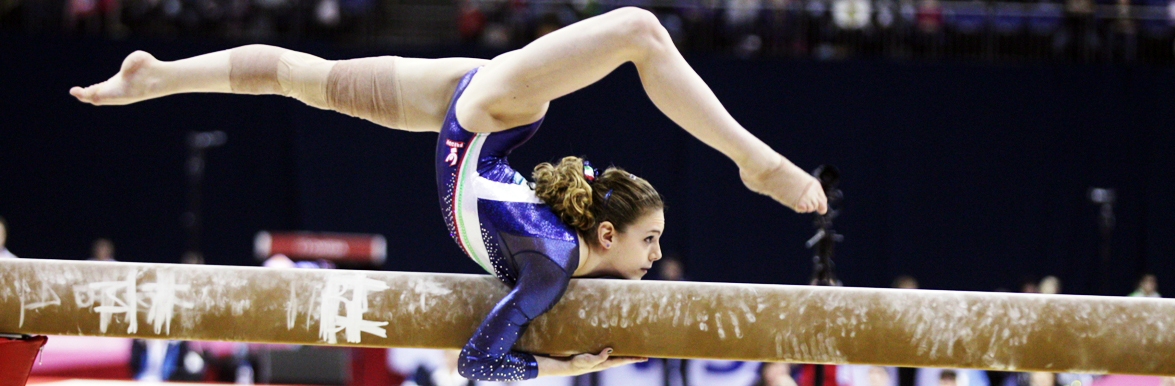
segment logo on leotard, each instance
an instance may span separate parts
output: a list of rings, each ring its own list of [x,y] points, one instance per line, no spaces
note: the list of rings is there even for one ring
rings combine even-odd
[[[446,157],[444,161],[448,163],[451,167],[456,165],[458,161],[459,157],[457,153],[457,149],[465,147],[463,142],[458,142],[446,139],[446,145],[450,147],[450,152]]]

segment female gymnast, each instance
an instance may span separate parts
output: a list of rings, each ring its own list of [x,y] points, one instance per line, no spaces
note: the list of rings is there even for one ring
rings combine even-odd
[[[460,354],[460,374],[474,380],[518,380],[550,375],[577,375],[644,360],[611,356],[611,348],[561,359],[511,350],[531,320],[550,309],[561,297],[572,277],[608,276],[639,280],[661,256],[659,241],[665,225],[661,196],[643,179],[613,167],[599,174],[580,158],[566,157],[556,165],[544,163],[534,168],[533,184],[507,164],[506,155],[534,135],[552,100],[592,84],[626,62],[634,62],[645,90],[658,109],[688,132],[736,162],[744,185],[798,212],[826,212],[826,199],[818,182],[739,125],[681,55],[654,15],[640,8],[621,8],[568,26],[540,38],[525,47],[488,60],[464,58],[427,59],[384,57],[334,61],[272,46],[250,45],[170,62],[160,61],[141,50],[128,55],[115,77],[90,87],[74,87],[69,92],[80,101],[97,105],[121,105],[178,93],[205,92],[287,95],[315,107],[359,117],[393,129],[439,132],[436,156],[437,181],[443,215],[452,237],[469,257],[512,288],[483,321]]]

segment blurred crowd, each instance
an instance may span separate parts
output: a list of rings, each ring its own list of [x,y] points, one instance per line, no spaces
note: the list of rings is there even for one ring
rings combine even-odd
[[[187,37],[232,40],[278,40],[295,41],[320,36],[330,37],[351,34],[371,34],[375,32],[361,28],[377,18],[379,0],[85,0],[0,0],[0,27],[31,33],[50,33],[61,32],[67,34],[98,35],[114,39],[133,37],[155,37],[162,38]]]
[[[499,51],[520,47],[553,30],[621,6],[638,6],[654,11],[684,52],[732,54],[744,57],[785,57],[827,60],[858,58],[1005,61],[1043,61],[1175,64],[1175,0],[1027,0],[1021,1],[943,0],[461,0],[440,2],[431,0],[0,0],[0,28],[39,32],[50,31],[124,38],[130,36],[181,37],[190,36],[245,41],[331,41],[364,45],[469,46]]]
[[[1175,0],[1034,0],[1022,2],[914,0],[663,0],[629,0],[624,5],[635,5],[654,10],[683,52],[725,52],[744,57],[786,57],[824,59],[869,58],[909,58],[1001,60],[1056,60],[1086,62],[1141,62],[1172,64],[1173,33],[1175,29]],[[557,1],[535,0],[461,0],[458,28],[464,41],[502,48],[514,47],[568,24],[621,5],[587,0]]]

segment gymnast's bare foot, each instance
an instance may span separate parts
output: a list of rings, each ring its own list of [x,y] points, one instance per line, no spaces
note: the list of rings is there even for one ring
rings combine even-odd
[[[740,176],[745,185],[751,190],[770,197],[799,213],[809,213],[814,211],[824,215],[827,211],[827,199],[819,182],[813,177],[781,156],[775,155],[766,167],[740,167]]]
[[[108,80],[88,87],[74,87],[70,89],[70,94],[82,102],[97,105],[125,105],[160,96],[156,95],[159,82],[159,78],[154,73],[154,67],[160,62],[147,52],[135,51],[124,60],[118,73]]]

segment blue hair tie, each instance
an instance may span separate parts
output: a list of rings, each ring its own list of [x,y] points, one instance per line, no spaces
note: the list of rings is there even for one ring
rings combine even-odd
[[[603,200],[603,205],[606,205],[613,191],[612,189],[609,189],[606,193]]]

